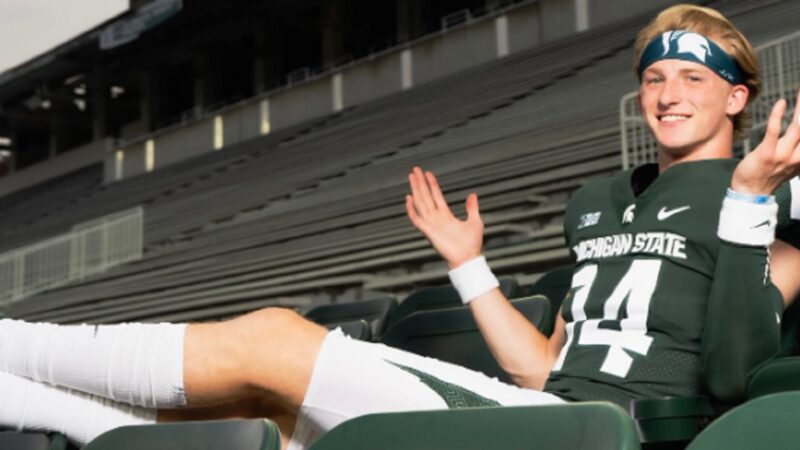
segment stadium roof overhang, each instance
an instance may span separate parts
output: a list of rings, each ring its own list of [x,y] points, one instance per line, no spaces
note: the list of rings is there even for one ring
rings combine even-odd
[[[140,69],[157,69],[165,63],[175,62],[175,56],[191,55],[196,48],[232,39],[244,32],[254,17],[272,17],[278,21],[332,1],[328,0],[278,0],[262,1],[242,0],[208,1],[180,0],[156,0],[151,3],[161,3],[162,8],[179,5],[179,13],[171,14],[126,42],[117,41],[108,46],[103,43],[113,28],[124,29],[125,23],[134,20],[148,5],[138,10],[129,10],[58,46],[0,74],[0,117],[29,118],[38,114],[29,107],[40,95],[69,97],[71,89],[69,81],[100,72],[113,79],[116,75],[123,78],[128,71]]]

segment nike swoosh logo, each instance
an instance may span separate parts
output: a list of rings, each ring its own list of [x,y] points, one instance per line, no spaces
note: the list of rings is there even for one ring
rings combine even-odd
[[[691,206],[684,206],[669,210],[665,207],[662,207],[659,211],[656,218],[660,221],[666,220],[668,218],[676,214],[689,210]]]
[[[755,229],[760,228],[764,226],[768,226],[767,227],[771,226],[771,222],[769,219],[764,221],[763,222],[752,227],[751,228],[751,229]]]
[[[388,360],[383,360],[388,363],[419,378],[421,382],[429,388],[446,403],[449,409],[453,409],[469,407],[494,406],[500,406],[500,403],[494,400],[486,398],[478,394],[458,385],[444,381],[432,375],[413,368],[402,365]]]

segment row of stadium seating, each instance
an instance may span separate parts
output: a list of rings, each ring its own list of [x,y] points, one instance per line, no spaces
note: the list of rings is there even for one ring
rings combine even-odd
[[[618,406],[604,402],[586,402],[567,405],[555,405],[532,407],[492,407],[420,412],[374,414],[350,420],[333,429],[312,446],[310,450],[408,450],[483,450],[489,448],[501,448],[509,450],[526,450],[533,448],[544,450],[566,449],[579,450],[635,450],[649,447],[640,445],[635,425],[628,414]],[[141,427],[122,427],[101,435],[86,446],[83,450],[214,450],[222,448],[230,450],[276,450],[280,448],[277,425],[268,420],[252,419],[178,423]],[[724,414],[693,439],[686,450],[748,450],[755,449],[788,450],[796,448],[798,434],[793,420],[800,411],[800,392],[781,392],[753,400]],[[68,446],[63,436],[0,432],[0,441],[6,450],[66,450]]]
[[[699,450],[717,448],[794,448],[798,433],[790,422],[793,413],[800,411],[800,392],[783,392],[800,389],[800,357],[778,359],[767,364],[753,375],[748,389],[751,400],[717,418],[720,411],[704,398],[653,399],[634,402],[628,412],[608,402],[593,402],[563,406],[488,408],[426,412],[376,414],[349,421],[324,436],[312,449],[425,449],[530,448],[533,441],[539,449],[569,448],[574,449],[681,449]],[[399,305],[392,297],[359,302],[322,306],[308,312],[307,317],[332,328],[341,326],[356,338],[373,340],[420,354],[456,363],[508,381],[488,350],[467,307],[461,306],[453,287],[445,286],[418,290]],[[129,449],[278,449],[277,426],[268,420],[198,422],[118,429],[101,436],[87,446],[86,450]],[[531,286],[522,289],[511,277],[501,279],[501,290],[510,298],[547,291],[558,298],[564,295],[572,271],[568,267],[550,273]],[[0,434],[1,448],[15,450],[66,449],[64,437],[6,432]],[[547,335],[552,330],[554,310],[546,296],[536,295],[512,300],[513,305]]]

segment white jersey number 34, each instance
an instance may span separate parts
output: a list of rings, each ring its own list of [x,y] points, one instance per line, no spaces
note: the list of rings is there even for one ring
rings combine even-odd
[[[646,356],[652,342],[652,337],[646,335],[646,327],[651,299],[655,290],[661,265],[661,260],[644,260],[634,260],[626,273],[621,279],[610,296],[604,301],[603,319],[587,319],[585,306],[589,293],[597,275],[597,266],[593,264],[586,265],[573,275],[572,285],[574,296],[571,309],[573,320],[565,328],[567,339],[552,370],[556,371],[561,369],[569,349],[573,343],[576,327],[581,327],[577,345],[582,346],[608,346],[608,350],[600,371],[624,378],[630,370],[633,360],[627,351]],[[619,320],[621,330],[598,328],[602,320]],[[628,299],[626,307],[626,319],[619,319],[621,307],[626,298]]]

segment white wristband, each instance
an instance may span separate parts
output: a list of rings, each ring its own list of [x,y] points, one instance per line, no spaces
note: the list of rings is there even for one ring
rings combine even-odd
[[[489,267],[484,256],[479,256],[468,261],[453,269],[448,273],[452,284],[458,292],[464,304],[468,304],[473,300],[483,294],[495,288],[499,287],[499,283]]]
[[[768,203],[755,203],[726,196],[722,205],[718,230],[718,236],[722,240],[736,244],[751,246],[768,246],[774,241],[777,222],[778,204],[773,201]]]

